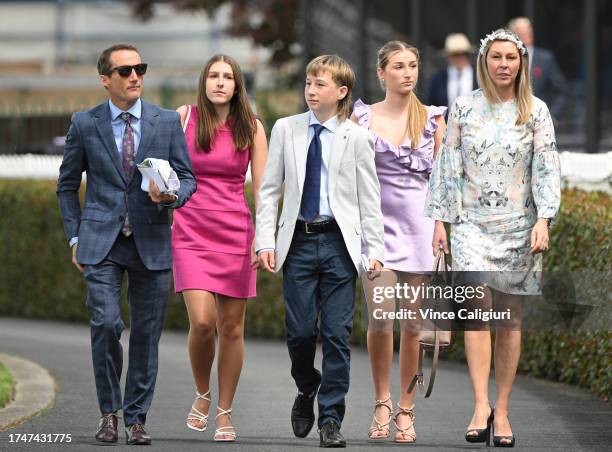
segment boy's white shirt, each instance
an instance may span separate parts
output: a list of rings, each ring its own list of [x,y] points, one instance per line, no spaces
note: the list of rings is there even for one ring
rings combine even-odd
[[[357,271],[362,271],[361,256],[362,252],[372,259],[384,262],[384,230],[380,197],[380,188],[375,167],[373,137],[369,131],[360,127],[348,119],[338,123],[333,139],[333,146],[329,168],[328,198],[329,206],[340,229],[348,251]],[[289,250],[299,213],[306,168],[310,111],[278,120],[272,130],[267,161],[259,194],[259,203],[256,219],[256,250],[274,249],[276,253],[276,272],[280,271]],[[277,212],[284,181],[283,210],[278,221],[278,232],[275,240]]]

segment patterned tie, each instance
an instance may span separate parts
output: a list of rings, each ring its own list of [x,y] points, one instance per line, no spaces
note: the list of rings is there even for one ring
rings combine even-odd
[[[131,124],[131,114],[127,112],[124,112],[120,115],[126,124],[122,140],[122,164],[125,175],[128,182],[131,180],[134,170],[135,164],[135,154],[134,133]],[[122,229],[123,236],[129,237],[132,233],[132,229],[129,218],[127,211]]]
[[[124,172],[129,182],[133,174],[135,163],[134,164],[135,156],[134,133],[131,124],[131,114],[127,112],[124,112],[120,115],[126,124],[123,135],[122,142],[122,161]]]
[[[321,176],[322,156],[322,147],[319,135],[324,128],[321,124],[312,124],[314,131],[314,135],[309,145],[307,157],[305,178],[300,212],[305,221],[309,222],[315,219],[319,214]]]

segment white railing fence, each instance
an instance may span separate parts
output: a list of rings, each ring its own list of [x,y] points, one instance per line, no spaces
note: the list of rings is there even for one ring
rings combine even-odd
[[[612,193],[612,152],[592,154],[565,151],[560,153],[563,182],[570,186],[590,191],[599,190]],[[62,156],[55,156],[27,154],[23,155],[0,155],[0,179],[57,179]]]

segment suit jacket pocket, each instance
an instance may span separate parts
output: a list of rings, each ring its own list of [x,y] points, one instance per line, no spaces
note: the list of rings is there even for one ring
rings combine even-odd
[[[348,169],[354,167],[355,167],[356,162],[355,159],[351,158],[352,159],[348,159],[341,161],[340,166],[340,168],[345,169],[343,170]]]
[[[143,217],[143,223],[148,224],[168,224],[168,213],[165,211],[160,211],[162,212],[149,213]]]
[[[82,221],[91,221],[102,222],[109,221],[112,217],[111,213],[107,211],[100,209],[91,208],[86,207],[83,211],[81,218]]]

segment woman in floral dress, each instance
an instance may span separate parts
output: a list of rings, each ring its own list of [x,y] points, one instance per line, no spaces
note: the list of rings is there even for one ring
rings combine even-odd
[[[474,412],[465,437],[468,442],[488,442],[493,429],[495,446],[513,447],[515,441],[508,418],[508,405],[520,354],[520,307],[525,295],[539,294],[543,252],[548,249],[548,228],[560,205],[560,171],[553,124],[546,104],[532,95],[529,77],[529,60],[526,48],[513,32],[499,29],[482,39],[477,64],[477,74],[481,88],[457,99],[450,110],[447,129],[441,149],[431,174],[425,214],[436,221],[433,240],[434,254],[441,248],[449,252],[444,223],[451,223],[453,271],[483,272],[492,278],[487,283],[491,290],[485,298],[494,296],[497,305],[511,306],[519,326],[497,331],[495,345],[495,372],[497,393],[494,409],[489,406],[488,384],[492,350],[490,331],[465,331],[465,348],[474,394]]]

